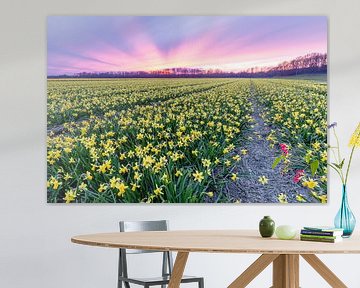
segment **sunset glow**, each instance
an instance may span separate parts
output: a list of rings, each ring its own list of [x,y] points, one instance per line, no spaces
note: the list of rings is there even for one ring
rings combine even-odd
[[[244,69],[256,66],[269,66],[313,52],[327,53],[327,17],[317,16],[262,16],[256,17],[250,16],[140,16],[51,16],[48,19],[48,75],[72,74],[82,72],[150,71],[167,68],[180,67],[215,69],[238,72]]]

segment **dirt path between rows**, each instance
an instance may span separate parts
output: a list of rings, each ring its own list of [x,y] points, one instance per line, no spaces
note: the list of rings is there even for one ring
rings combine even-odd
[[[241,154],[241,149],[245,149],[249,152],[241,158],[243,159],[234,167],[233,172],[238,174],[238,180],[234,182],[228,183],[226,191],[227,197],[232,201],[239,201],[243,203],[279,203],[278,195],[282,193],[286,195],[286,199],[289,203],[299,202],[295,199],[297,194],[302,194],[310,202],[315,201],[308,193],[308,189],[294,183],[293,179],[295,172],[290,170],[287,174],[283,175],[281,171],[283,165],[279,165],[274,169],[271,168],[275,158],[281,154],[279,147],[271,148],[268,141],[266,139],[272,128],[266,125],[260,115],[263,109],[256,99],[256,88],[252,82],[250,92],[250,100],[253,106],[253,112],[252,116],[254,122],[251,128],[245,132],[245,138],[249,140],[244,147],[238,147],[236,153]],[[268,180],[268,184],[263,184],[259,182],[259,177],[265,176]]]

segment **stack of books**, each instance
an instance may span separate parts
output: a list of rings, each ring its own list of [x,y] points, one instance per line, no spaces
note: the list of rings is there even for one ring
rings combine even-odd
[[[336,243],[340,241],[342,241],[343,229],[339,228],[329,227],[304,227],[301,231],[300,235],[300,239],[303,241],[312,241],[321,242]]]

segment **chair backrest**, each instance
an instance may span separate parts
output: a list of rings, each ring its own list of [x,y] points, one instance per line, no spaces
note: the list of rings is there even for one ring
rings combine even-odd
[[[119,222],[120,228],[120,232],[130,232],[151,231],[167,231],[169,226],[167,220],[158,220],[154,221],[121,221]],[[160,252],[158,251],[142,250],[130,249],[126,249],[126,254],[134,254],[147,253],[151,253]]]
[[[172,273],[173,261],[171,253],[168,251],[163,252],[161,251],[139,250],[133,249],[119,249],[119,268],[118,275],[121,276],[128,277],[127,266],[127,259],[126,255],[129,254],[152,253],[163,253],[162,274],[163,276],[168,275]],[[160,220],[156,221],[119,221],[120,228],[120,232],[126,232],[149,231],[167,231],[169,227],[167,220]],[[126,287],[130,287],[128,283],[125,282]]]
[[[166,220],[156,220],[154,221],[121,221],[119,222],[120,226],[120,231],[123,232],[147,231],[167,231],[168,229],[168,221]]]

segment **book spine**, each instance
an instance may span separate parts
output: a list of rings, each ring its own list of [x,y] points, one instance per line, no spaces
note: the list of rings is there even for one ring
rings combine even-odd
[[[300,237],[301,241],[306,241],[321,242],[334,243],[337,241],[334,239],[329,239],[321,238],[317,238],[301,237],[301,239]]]
[[[301,237],[306,238],[312,238],[327,239],[334,239],[339,238],[342,236],[336,237],[338,236],[330,236],[314,235],[308,235],[300,234]]]
[[[303,230],[305,229],[301,230],[301,234],[306,235],[311,235],[328,236],[334,236],[334,232],[328,231],[323,231],[307,230]]]

